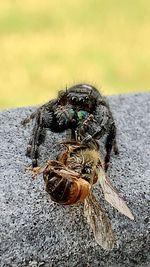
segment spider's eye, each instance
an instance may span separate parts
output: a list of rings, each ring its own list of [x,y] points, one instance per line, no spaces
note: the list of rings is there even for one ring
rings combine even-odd
[[[78,100],[76,96],[72,96],[71,99],[72,102],[76,103]]]
[[[85,102],[85,98],[80,97],[79,100],[80,103],[84,103]]]
[[[88,103],[89,100],[89,97],[87,96],[86,95],[85,99]]]

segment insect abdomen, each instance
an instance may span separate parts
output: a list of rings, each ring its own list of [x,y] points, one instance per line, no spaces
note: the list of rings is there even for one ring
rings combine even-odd
[[[53,173],[45,173],[44,176],[44,178],[46,186],[46,191],[49,193],[52,200],[60,204],[66,205],[70,205],[75,204],[78,202],[82,201],[89,195],[90,191],[90,185],[88,182],[81,178],[76,178],[74,177],[69,179],[64,177],[59,176]]]

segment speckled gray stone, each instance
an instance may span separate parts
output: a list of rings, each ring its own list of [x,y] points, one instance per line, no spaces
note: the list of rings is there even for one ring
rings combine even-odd
[[[94,190],[97,197],[106,209],[112,222],[112,225],[117,237],[119,248],[111,252],[104,251],[96,244],[91,231],[83,215],[83,205],[64,207],[58,205],[50,201],[48,196],[44,189],[42,176],[33,181],[30,172],[25,171],[25,166],[29,165],[31,161],[25,157],[25,152],[27,144],[32,128],[31,126],[24,127],[20,124],[20,120],[36,108],[19,108],[0,112],[0,207],[1,211],[0,220],[0,236],[1,240],[0,247],[1,261],[0,266],[35,267],[49,267],[54,266],[61,267],[65,266],[72,267],[79,266],[99,267],[140,266],[150,266],[150,227],[149,222],[150,210],[149,206],[150,200],[150,93],[140,94],[122,95],[109,97],[109,101],[118,129],[118,133],[117,137],[119,146],[120,154],[116,156],[112,154],[110,165],[108,172],[113,184],[115,185],[132,210],[135,216],[135,221],[131,221],[127,218],[119,213],[103,201],[98,186]],[[44,146],[41,146],[40,152],[42,156],[41,162],[49,158],[54,158],[58,152],[58,147],[56,143],[66,136],[63,134],[60,135],[49,132]]]

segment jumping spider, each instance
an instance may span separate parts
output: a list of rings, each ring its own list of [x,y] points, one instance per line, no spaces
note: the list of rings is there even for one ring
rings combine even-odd
[[[110,158],[110,154],[113,147],[115,153],[117,154],[118,150],[116,142],[116,128],[114,120],[108,104],[103,96],[99,92],[96,88],[88,84],[78,84],[67,89],[59,92],[57,99],[51,100],[47,103],[40,107],[34,112],[29,116],[22,121],[23,126],[24,125],[29,122],[33,119],[35,119],[32,136],[29,141],[27,149],[27,156],[31,158],[33,167],[38,165],[37,161],[39,156],[38,149],[40,145],[44,142],[47,128],[54,132],[62,132],[65,130],[71,129],[71,139],[76,140],[78,136],[83,143],[91,142],[97,139],[99,139],[105,134],[107,135],[105,145],[106,153],[105,160],[105,164],[106,170]]]

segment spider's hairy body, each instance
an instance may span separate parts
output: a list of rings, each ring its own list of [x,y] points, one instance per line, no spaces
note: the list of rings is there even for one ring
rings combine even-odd
[[[113,117],[108,104],[106,100],[100,93],[96,88],[91,85],[87,84],[78,84],[67,89],[59,92],[57,99],[52,100],[45,104],[39,108],[33,113],[22,121],[22,124],[25,124],[29,122],[33,119],[35,120],[32,136],[29,142],[27,149],[27,154],[32,160],[32,166],[38,166],[39,150],[39,146],[44,142],[47,128],[53,132],[62,132],[66,130],[71,129],[71,133],[70,140],[76,140],[76,135],[84,143],[91,142],[91,140],[95,140],[99,139],[106,134],[106,141],[105,145],[106,151],[105,163],[106,169],[110,158],[110,154],[113,146],[115,152],[117,153],[118,151],[116,143],[116,128]]]

